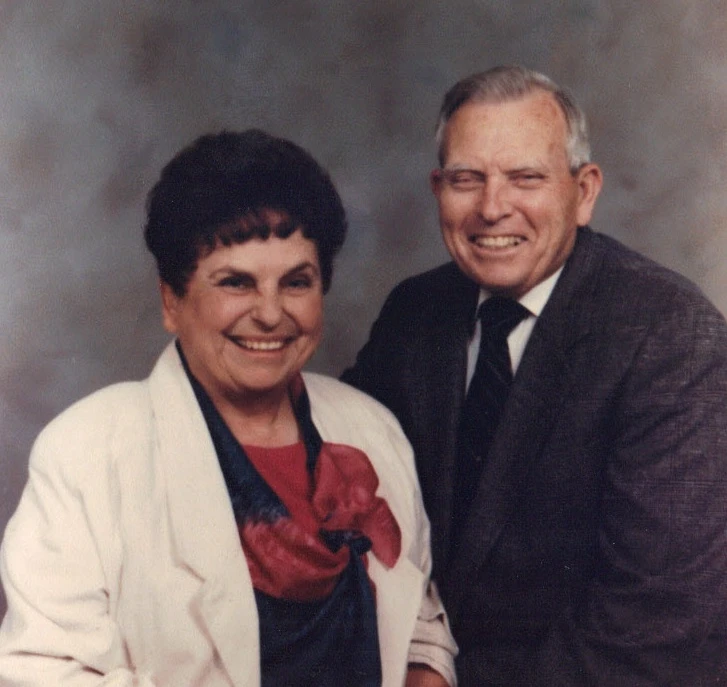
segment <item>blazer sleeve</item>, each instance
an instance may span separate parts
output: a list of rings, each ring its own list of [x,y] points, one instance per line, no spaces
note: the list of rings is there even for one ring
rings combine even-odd
[[[459,651],[454,640],[446,613],[435,583],[431,578],[432,564],[430,542],[430,525],[422,501],[420,492],[417,486],[415,493],[415,505],[417,525],[417,532],[412,545],[417,549],[415,554],[420,568],[424,574],[426,582],[419,611],[411,641],[408,658],[408,664],[426,664],[442,675],[452,687],[456,687],[457,681],[454,665],[454,659]],[[410,461],[413,470],[413,457]],[[414,475],[414,484],[418,483]]]
[[[394,626],[397,640],[402,640],[395,653],[396,675],[403,675],[407,664],[424,664],[436,670],[453,687],[457,684],[454,661],[457,651],[446,614],[435,585],[431,580],[430,524],[424,508],[411,446],[393,413],[367,396],[333,379],[309,374],[305,379],[311,398],[314,421],[325,440],[352,444],[367,454],[379,478],[380,492],[394,512],[402,532],[403,549],[401,553],[407,568],[416,569],[416,575],[397,577],[397,585],[408,584],[406,590],[387,585],[389,595],[408,598],[404,606],[388,605],[379,619],[389,630]]]
[[[60,687],[153,687],[149,678],[133,674],[124,657],[123,641],[109,611],[110,599],[100,551],[109,543],[100,544],[93,531],[84,497],[84,475],[77,471],[76,460],[65,465],[59,458],[69,454],[68,446],[74,439],[45,431],[38,439],[31,455],[28,481],[17,509],[7,527],[0,553],[0,572],[7,598],[8,610],[0,629],[0,684],[9,687],[52,685]]]
[[[413,505],[414,530],[408,555],[422,572],[425,580],[421,602],[410,643],[407,660],[408,664],[424,664],[434,669],[444,677],[451,687],[455,687],[457,683],[454,664],[454,659],[458,650],[450,629],[449,622],[435,583],[431,578],[432,564],[430,542],[430,524],[424,508],[416,474],[411,446],[393,416],[391,415],[388,430],[390,460],[394,460],[396,455],[406,473],[406,478],[397,480],[397,488],[401,489],[405,485],[411,489],[411,501]]]
[[[727,334],[723,318],[705,300],[682,297],[670,301],[648,325],[616,393],[615,412],[609,425],[600,525],[597,535],[598,559],[584,598],[575,600],[554,625],[531,667],[532,672],[522,684],[574,686],[587,684],[624,687],[717,685],[727,676]]]

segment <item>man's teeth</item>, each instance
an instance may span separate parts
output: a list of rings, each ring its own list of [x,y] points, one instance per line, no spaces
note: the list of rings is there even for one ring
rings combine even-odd
[[[264,351],[269,351],[282,349],[285,344],[284,340],[268,341],[262,341],[240,340],[237,342],[243,347],[251,350]]]
[[[489,248],[504,248],[518,245],[524,240],[520,237],[516,236],[499,236],[495,237],[483,236],[477,236],[473,238],[474,243],[480,247]]]

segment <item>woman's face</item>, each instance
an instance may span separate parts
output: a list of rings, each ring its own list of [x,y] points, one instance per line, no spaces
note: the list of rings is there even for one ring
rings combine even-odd
[[[312,356],[321,338],[323,318],[323,293],[316,245],[298,230],[284,240],[272,235],[266,240],[254,238],[244,243],[218,247],[200,259],[183,297],[177,296],[167,284],[162,283],[163,318],[166,329],[177,336],[191,370],[220,410],[262,400],[282,400],[287,392],[288,383]],[[281,219],[278,213],[268,212],[265,220],[273,226]]]

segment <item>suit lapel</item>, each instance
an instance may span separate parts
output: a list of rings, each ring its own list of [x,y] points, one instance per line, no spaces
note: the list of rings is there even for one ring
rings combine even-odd
[[[415,429],[414,436],[427,437],[426,456],[417,455],[417,467],[423,491],[432,533],[431,544],[435,578],[446,563],[451,535],[451,518],[453,510],[455,463],[459,418],[464,397],[467,363],[467,345],[472,332],[473,322],[479,289],[452,264],[452,271],[446,294],[435,310],[428,314],[428,325],[418,343],[419,349],[413,357],[417,361],[413,368],[412,377],[419,385],[410,396],[415,399],[425,399],[418,411],[411,413],[421,425]],[[442,302],[446,302],[446,312],[442,311]]]
[[[180,565],[187,568],[200,579],[200,587],[194,601],[196,608],[191,610],[201,618],[235,687],[258,684],[260,672],[253,669],[259,655],[259,633],[249,630],[257,624],[256,606],[252,586],[225,484],[205,422],[173,344],[164,353],[150,379],[150,390],[156,421],[159,454],[164,474],[173,549],[178,557]]]
[[[467,588],[460,582],[470,577],[486,558],[517,505],[519,491],[531,466],[541,453],[560,411],[571,350],[588,336],[590,329],[590,315],[588,290],[593,282],[590,276],[597,267],[589,230],[580,230],[576,247],[535,327],[528,343],[510,393],[478,487],[478,491],[462,535],[461,556],[451,564],[442,590],[448,602],[448,610],[454,622],[460,604],[466,598]]]

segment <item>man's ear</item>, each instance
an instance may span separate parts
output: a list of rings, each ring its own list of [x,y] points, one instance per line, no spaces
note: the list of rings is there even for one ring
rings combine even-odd
[[[578,205],[576,211],[577,226],[585,226],[590,222],[596,202],[601,190],[603,183],[603,177],[602,172],[599,166],[593,163],[587,163],[580,168],[576,173],[576,180],[578,184],[579,194]]]
[[[171,334],[177,334],[178,328],[179,313],[182,299],[177,295],[169,284],[162,280],[160,283],[160,287],[162,310],[162,319],[164,328]]]
[[[432,170],[429,176],[430,187],[434,195],[438,198],[441,191],[443,180],[441,169],[437,168],[437,169]]]

